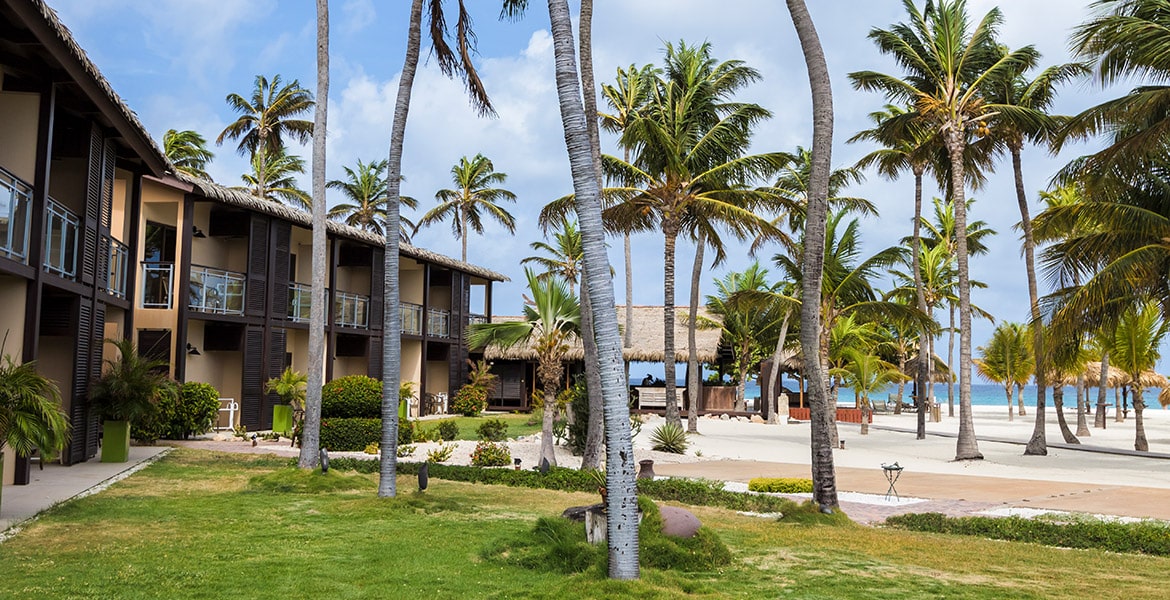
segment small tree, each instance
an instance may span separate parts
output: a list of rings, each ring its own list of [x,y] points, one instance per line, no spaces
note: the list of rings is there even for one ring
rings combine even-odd
[[[279,377],[268,380],[265,389],[269,393],[274,393],[280,398],[282,403],[293,407],[295,412],[303,412],[307,389],[308,378],[306,373],[296,371],[288,366]]]
[[[165,397],[174,398],[178,391],[175,382],[169,378],[166,370],[169,365],[167,361],[141,356],[131,340],[106,340],[114,345],[121,356],[116,360],[106,359],[107,371],[90,389],[90,398],[106,420],[132,422],[151,417],[156,411],[158,402]]]

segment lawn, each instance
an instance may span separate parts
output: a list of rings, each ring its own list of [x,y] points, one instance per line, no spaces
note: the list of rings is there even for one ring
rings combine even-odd
[[[177,449],[159,462],[103,492],[56,508],[0,546],[0,597],[39,598],[625,598],[730,597],[853,598],[1163,598],[1170,559],[1106,553],[853,526],[803,525],[745,516],[721,509],[697,507],[692,510],[729,545],[734,562],[720,571],[684,574],[646,569],[640,582],[608,582],[594,569],[571,576],[532,570],[482,558],[485,547],[530,530],[538,517],[556,515],[566,506],[596,501],[594,495],[431,480],[427,493],[415,493],[413,478],[401,477],[399,499],[374,498],[375,476],[331,472],[323,493],[281,493],[261,477],[288,465],[283,459]]]
[[[459,428],[458,440],[478,440],[476,429],[486,421],[496,419],[504,421],[508,426],[507,437],[514,438],[530,435],[541,431],[541,425],[538,419],[529,424],[533,418],[531,414],[500,414],[475,417],[457,417],[438,420],[421,420],[416,422],[416,428],[431,429],[437,427],[439,423],[446,421],[454,421]]]

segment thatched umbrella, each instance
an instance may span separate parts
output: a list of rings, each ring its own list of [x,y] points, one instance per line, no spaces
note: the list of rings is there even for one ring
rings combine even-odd
[[[1165,389],[1170,387],[1170,380],[1165,376],[1150,370],[1141,373],[1138,382],[1143,389],[1156,388],[1154,387]],[[1124,375],[1120,385],[1128,385],[1132,384],[1132,378],[1127,375]]]
[[[1160,394],[1158,399],[1163,408],[1170,407],[1170,388],[1163,388]]]
[[[1101,362],[1090,362],[1085,364],[1085,374],[1084,383],[1090,387],[1101,387],[1100,378]],[[1123,385],[1128,378],[1120,369],[1110,365],[1106,379],[1105,386],[1111,388]]]

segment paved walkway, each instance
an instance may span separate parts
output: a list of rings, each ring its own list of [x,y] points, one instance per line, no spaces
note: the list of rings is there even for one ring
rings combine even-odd
[[[142,468],[171,449],[166,447],[146,447],[132,446],[130,450],[129,461],[124,463],[101,463],[97,457],[89,461],[66,467],[56,463],[45,464],[44,469],[33,468],[30,484],[21,486],[7,485],[0,492],[0,540],[8,529],[19,525],[53,506],[98,490]]]

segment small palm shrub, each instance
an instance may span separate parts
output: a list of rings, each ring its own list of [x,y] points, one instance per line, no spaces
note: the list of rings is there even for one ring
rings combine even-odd
[[[54,457],[65,448],[70,438],[70,425],[67,416],[61,408],[61,397],[57,384],[37,373],[34,362],[18,364],[8,354],[0,362],[0,445],[14,451],[19,455],[28,456],[38,449],[46,459]]]
[[[481,424],[477,429],[477,436],[479,440],[495,442],[500,442],[507,439],[508,424],[501,419],[491,419]]]
[[[440,463],[445,462],[451,458],[456,447],[456,444],[441,444],[439,447],[428,452],[427,461],[433,463]]]
[[[510,465],[512,461],[509,449],[504,445],[489,441],[481,441],[477,445],[471,455],[471,462],[472,466],[485,467],[506,466]]]
[[[294,410],[304,410],[304,405],[308,377],[306,373],[295,371],[291,367],[287,367],[279,377],[268,380],[265,387],[265,392],[277,394],[282,404],[292,405]]]
[[[459,389],[452,401],[451,405],[451,409],[455,412],[464,416],[473,417],[478,416],[487,407],[488,392],[486,388],[481,387],[471,384],[467,384]]]
[[[689,444],[687,440],[687,434],[680,426],[668,423],[658,427],[652,432],[651,443],[652,450],[677,454],[685,454]]]
[[[451,420],[439,422],[437,429],[439,437],[442,441],[452,441],[456,440],[459,434],[459,428],[455,421]]]
[[[117,360],[106,359],[107,368],[102,377],[90,387],[90,396],[94,406],[105,420],[137,422],[156,418],[159,402],[165,398],[172,400],[177,393],[177,386],[167,373],[169,362],[140,355],[134,344],[129,340],[106,340],[115,346],[120,356]]]
[[[381,419],[382,384],[379,380],[363,375],[353,375],[336,379],[325,384],[322,389],[321,418],[358,418]]]

